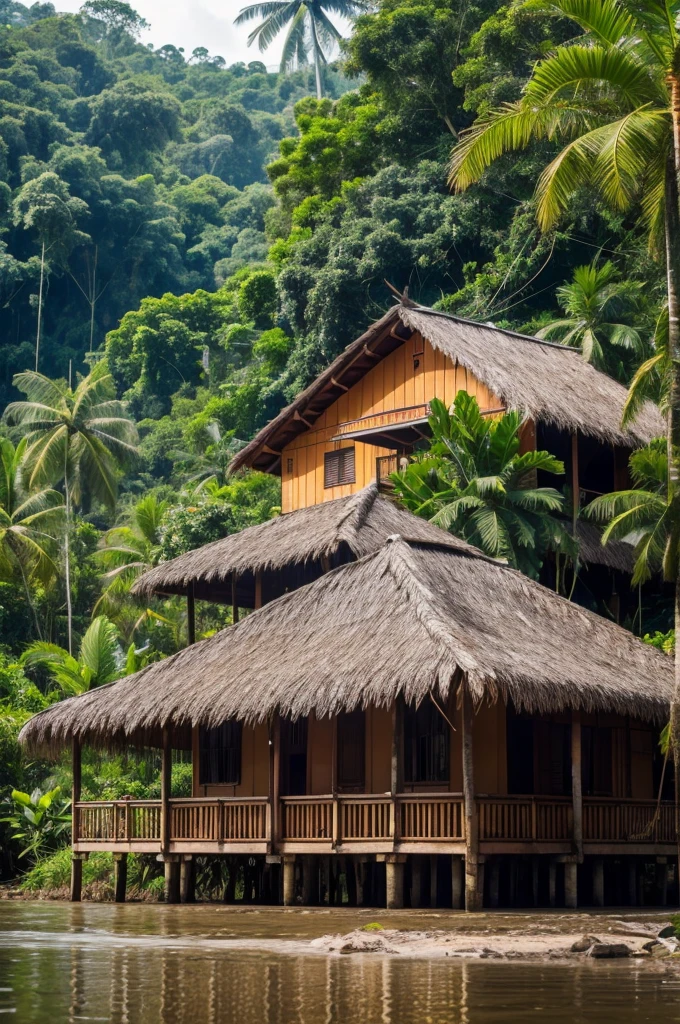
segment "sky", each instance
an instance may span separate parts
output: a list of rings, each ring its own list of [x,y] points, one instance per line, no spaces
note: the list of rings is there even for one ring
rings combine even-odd
[[[233,22],[241,8],[248,5],[249,0],[130,0],[133,7],[150,25],[150,29],[142,33],[139,41],[145,44],[152,43],[155,49],[168,43],[184,49],[187,58],[193,49],[202,46],[206,46],[212,55],[221,55],[230,64],[241,61],[261,60],[273,70],[277,69],[285,32],[280,33],[263,56],[260,52],[256,43],[247,47],[247,36],[258,21],[252,21],[241,27],[234,27]],[[76,13],[82,5],[83,0],[53,0],[58,11]],[[341,31],[346,29],[336,17],[336,22]]]

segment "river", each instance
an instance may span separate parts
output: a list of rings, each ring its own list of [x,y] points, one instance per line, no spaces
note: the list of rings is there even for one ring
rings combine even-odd
[[[628,1024],[680,1022],[680,973],[647,963],[595,961],[528,963],[487,960],[456,960],[362,954],[331,956],[309,948],[309,939],[330,932],[346,932],[362,921],[354,912],[315,910],[310,912],[212,906],[115,905],[1,901],[0,906],[0,1019],[25,1024],[98,1021],[119,1024],[380,1024],[592,1024]],[[428,922],[421,914],[418,927],[464,927],[462,916],[429,915],[439,920]]]

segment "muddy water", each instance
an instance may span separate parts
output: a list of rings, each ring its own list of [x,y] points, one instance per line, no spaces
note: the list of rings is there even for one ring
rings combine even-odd
[[[345,932],[371,918],[352,912],[258,910],[208,906],[191,907],[83,905],[0,902],[0,1019],[23,1024],[56,1024],[80,1021],[104,1021],[119,1024],[399,1024],[592,1024],[680,1023],[680,973],[648,963],[616,962],[523,963],[486,960],[456,961],[370,955],[328,956],[308,947],[309,939],[330,932]],[[463,916],[412,914],[388,921],[391,927],[470,928]],[[498,916],[488,925],[494,932],[518,925]]]

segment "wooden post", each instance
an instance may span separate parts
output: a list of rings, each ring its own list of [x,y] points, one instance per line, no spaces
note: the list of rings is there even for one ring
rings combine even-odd
[[[489,894],[489,903],[492,909],[498,908],[499,904],[500,882],[500,864],[498,860],[493,860],[490,865]]]
[[[271,844],[272,852],[276,852],[282,836],[282,830],[280,792],[281,745],[280,740],[280,716],[276,711],[272,718],[270,742],[270,763],[269,786],[271,829]]]
[[[656,880],[659,897],[659,905],[665,907],[668,902],[668,865],[666,857],[657,857],[656,862]]]
[[[391,810],[391,828],[393,843],[398,843],[400,835],[400,825],[399,808],[397,802],[397,796],[403,791],[403,734],[404,712],[404,697],[400,693],[395,700],[392,711],[392,738],[390,788],[392,806]]]
[[[459,855],[454,854],[451,861],[452,895],[452,907],[455,911],[461,909],[463,898],[463,860]]]
[[[549,863],[549,905],[551,908],[556,906],[556,877],[557,863],[552,857]]]
[[[116,903],[124,903],[126,898],[127,876],[128,860],[127,853],[115,853],[113,858],[114,862],[114,899]]]
[[[81,902],[82,890],[83,856],[78,854],[73,854],[71,864],[71,875],[70,902]]]
[[[572,713],[571,736],[572,782],[573,828],[573,842],[579,863],[583,862],[583,810],[582,787],[582,740],[581,713],[576,708]]]
[[[194,858],[190,855],[186,855],[182,857],[180,865],[180,903],[195,903],[195,881]]]
[[[410,897],[411,907],[415,909],[421,907],[422,903],[422,879],[421,860],[420,856],[411,854],[410,859],[411,884],[410,891]]]
[[[166,903],[171,904],[175,904],[179,902],[180,896],[180,864],[176,857],[165,859],[164,866],[165,881],[164,886],[164,898]]]
[[[336,713],[331,720],[331,793],[333,802],[332,805],[332,818],[331,839],[334,850],[340,840],[338,794],[338,717]]]
[[[75,737],[72,740],[72,846],[76,844],[79,838],[79,810],[78,805],[81,799],[81,783],[82,779],[81,766],[81,748],[80,743]]]
[[[170,819],[171,813],[170,799],[171,795],[171,775],[172,759],[170,733],[168,728],[164,727],[162,733],[161,778],[161,854],[167,854],[171,837],[171,823]]]
[[[262,607],[262,574],[260,570],[255,573],[255,584],[254,607],[256,610]]]
[[[472,735],[474,715],[471,697],[468,688],[464,684],[462,707],[462,760],[465,821],[466,826],[465,831],[466,853],[465,860],[465,908],[469,911],[475,911],[481,908],[479,885],[479,845],[477,809],[474,792],[473,741]]]
[[[196,641],[195,612],[194,582],[192,580],[187,587],[187,623],[188,645],[193,645]]]
[[[572,519],[574,535],[580,507],[579,457],[578,442],[578,431],[572,434],[571,443],[572,465]]]
[[[405,855],[387,854],[385,857],[386,879],[386,909],[403,909],[404,869]]]
[[[574,860],[564,863],[564,876],[565,906],[568,908],[576,908],[578,905],[577,880],[577,864]]]
[[[239,620],[239,610],[237,600],[237,577],[235,572],[232,572],[231,586],[232,594],[232,622],[236,624]]]
[[[631,907],[637,906],[638,899],[637,896],[637,859],[631,856],[628,860],[628,902]]]
[[[295,855],[284,855],[283,860],[283,902],[284,906],[290,906],[294,904],[295,898]]]
[[[604,907],[604,862],[602,857],[597,857],[593,859],[592,868],[592,888],[593,904],[598,907]]]

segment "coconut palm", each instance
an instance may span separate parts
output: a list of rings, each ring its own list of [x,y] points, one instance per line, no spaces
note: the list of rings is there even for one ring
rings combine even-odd
[[[31,591],[30,580],[34,578],[45,584],[59,572],[50,551],[58,534],[63,527],[64,505],[62,494],[48,487],[34,494],[26,493],[23,486],[21,469],[27,443],[23,439],[16,448],[7,437],[0,440],[0,575],[10,579],[20,576],[28,605],[33,615],[37,636],[42,634]]]
[[[605,544],[610,540],[625,540],[634,544],[636,558],[632,580],[633,585],[649,580],[653,574],[664,569],[664,561],[680,542],[680,526],[668,501],[668,462],[667,447],[664,439],[660,439],[631,454],[629,464],[634,488],[600,496],[593,500],[582,512],[584,516],[605,524],[602,539]]]
[[[638,362],[644,351],[644,345],[639,331],[628,322],[638,310],[640,285],[634,282],[622,282],[615,266],[610,260],[601,265],[595,263],[575,268],[572,282],[557,288],[556,297],[567,316],[552,322],[537,332],[538,337],[579,348],[585,360],[598,368],[624,381],[630,378],[628,367],[631,355],[637,357]]]
[[[122,403],[116,399],[113,379],[104,362],[99,362],[74,390],[63,381],[54,381],[31,370],[15,375],[13,384],[27,396],[25,401],[9,403],[4,417],[23,431],[26,441],[24,460],[27,483],[30,489],[49,483],[62,483],[65,497],[64,562],[67,611],[68,650],[72,654],[72,610],[70,576],[70,536],[73,505],[79,506],[86,497],[98,500],[112,508],[115,504],[120,471],[136,454],[137,432]]]
[[[127,521],[107,531],[97,553],[99,560],[106,570],[104,574],[105,587],[94,609],[94,613],[104,612],[113,618],[126,635],[131,632],[117,618],[131,609],[134,615],[133,633],[138,623],[138,609],[131,608],[130,588],[135,579],[156,564],[160,541],[160,528],[163,517],[170,505],[169,501],[161,500],[154,494],[149,494],[136,503],[127,516]]]
[[[43,667],[66,696],[77,695],[99,685],[114,681],[125,674],[117,628],[106,616],[102,615],[94,619],[84,635],[76,658],[69,651],[55,644],[39,641],[30,645],[21,656],[20,663],[26,668]]]
[[[264,0],[242,9],[233,24],[239,25],[256,18],[263,18],[262,22],[249,34],[248,42],[249,47],[256,39],[261,52],[265,51],[280,32],[288,25],[288,30],[284,43],[280,67],[281,72],[288,70],[296,63],[304,62],[311,48],[315,70],[317,99],[321,99],[323,95],[321,64],[327,62],[326,52],[343,37],[328,16],[328,11],[349,20],[369,8],[365,0]]]
[[[554,474],[564,473],[564,465],[546,451],[530,451],[520,455],[521,416],[516,411],[494,418],[482,417],[476,398],[460,390],[450,413],[439,399],[432,400],[429,422],[432,433],[430,450],[392,478],[397,496],[411,511],[464,538],[493,557],[503,559],[533,578],[537,576],[547,549],[572,551],[573,545],[563,522],[557,516],[564,507],[564,497],[555,488],[531,486],[531,478],[539,470]]]
[[[583,31],[580,38],[562,46],[536,65],[519,101],[489,113],[477,122],[452,152],[450,183],[462,191],[480,178],[488,166],[503,153],[523,149],[535,138],[564,144],[540,176],[536,191],[538,222],[543,229],[550,230],[563,214],[576,190],[585,185],[597,188],[607,203],[621,212],[638,206],[653,249],[665,255],[668,298],[668,357],[670,372],[668,411],[669,474],[668,501],[670,518],[680,522],[680,213],[678,195],[680,159],[680,0],[528,0],[526,7],[571,19]],[[669,577],[675,580],[675,624],[680,635],[680,576],[675,530],[669,532],[664,567]],[[676,648],[676,685],[671,712],[671,742],[675,751],[680,751],[680,643]],[[676,793],[680,796],[680,756],[674,757]],[[677,801],[675,824],[680,858],[680,805]]]

